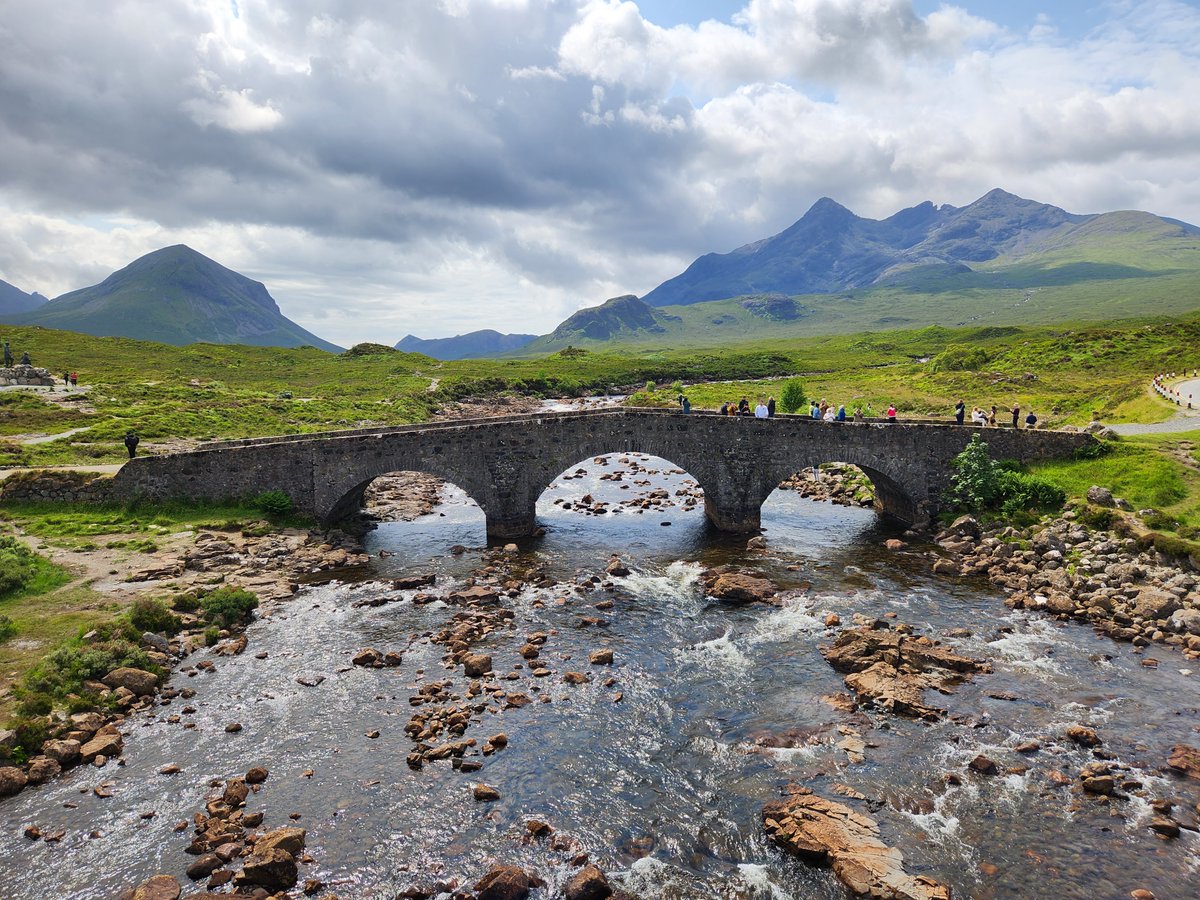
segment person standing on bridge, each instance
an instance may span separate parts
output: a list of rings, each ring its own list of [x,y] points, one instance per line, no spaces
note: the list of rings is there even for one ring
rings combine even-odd
[[[1014,405],[1011,410],[1012,422],[1012,427],[1016,430],[1019,426],[1020,409],[1019,405],[1014,403]]]
[[[886,416],[889,423],[895,424],[897,420],[897,411],[894,403],[890,403],[886,412]]]
[[[965,414],[965,403],[961,398],[954,407],[956,423],[960,426],[964,424]]]
[[[123,441],[129,455],[130,460],[134,458],[136,454],[136,450],[139,443],[139,438],[133,430],[128,430]]]
[[[1037,418],[1033,411],[1030,411],[1025,420],[1027,429],[1035,429],[1037,425]]]
[[[776,402],[774,396],[768,398],[767,405],[768,413],[768,417],[775,417],[776,411]]]
[[[764,419],[769,417],[769,411],[767,406],[761,398],[761,396],[754,410],[754,417]]]
[[[684,414],[690,413],[691,406],[690,402],[686,396],[680,393],[679,398],[679,403]]]

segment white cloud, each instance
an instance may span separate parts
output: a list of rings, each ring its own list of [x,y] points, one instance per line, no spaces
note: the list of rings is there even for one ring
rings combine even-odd
[[[1076,40],[1044,24],[1017,35],[951,4],[922,18],[907,0],[750,0],[730,21],[661,28],[627,0],[443,0],[438,3],[377,4],[356,0],[240,0],[236,16],[227,0],[161,4],[62,0],[51,10],[33,0],[8,0],[0,82],[0,278],[50,295],[95,282],[142,253],[181,241],[267,284],[287,315],[337,343],[440,335],[486,327],[545,331],[574,309],[623,292],[643,293],[705,251],[725,250],[783,229],[825,194],[865,215],[881,216],[926,199],[962,204],[997,186],[1078,212],[1133,207],[1200,222],[1200,10],[1176,0],[1112,4],[1102,25]]]

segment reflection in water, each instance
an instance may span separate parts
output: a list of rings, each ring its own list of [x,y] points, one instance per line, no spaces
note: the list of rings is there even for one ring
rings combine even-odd
[[[171,827],[202,807],[207,783],[265,764],[272,776],[252,802],[274,827],[299,812],[316,864],[304,870],[344,898],[389,898],[421,875],[475,880],[493,860],[525,865],[562,884],[574,852],[523,841],[527,816],[548,821],[636,894],[650,898],[842,898],[846,894],[831,875],[779,854],[761,836],[758,810],[790,780],[802,781],[828,797],[839,782],[867,795],[887,841],[903,848],[909,869],[949,882],[960,897],[1028,896],[1119,897],[1140,886],[1174,898],[1200,894],[1194,834],[1167,846],[1150,835],[1144,799],[1099,803],[1049,779],[1051,770],[1074,777],[1090,755],[1058,738],[1067,724],[1095,724],[1117,760],[1155,770],[1174,742],[1194,742],[1194,686],[1173,664],[1145,670],[1130,653],[1080,627],[1009,612],[986,584],[934,581],[918,549],[893,554],[880,548],[892,532],[869,511],[814,504],[780,491],[763,512],[769,549],[747,552],[743,541],[711,533],[698,506],[584,515],[552,500],[591,494],[617,504],[631,493],[599,477],[612,463],[546,493],[538,510],[547,534],[512,559],[518,566],[541,566],[553,581],[523,586],[506,602],[517,612],[517,628],[485,639],[499,672],[518,674],[505,688],[549,700],[501,712],[489,708],[467,734],[482,740],[503,730],[510,742],[471,776],[438,762],[416,772],[407,768],[409,698],[421,684],[449,677],[460,691],[467,683],[424,636],[441,628],[454,610],[404,599],[373,608],[355,602],[395,592],[383,582],[314,586],[251,628],[251,653],[217,661],[214,673],[173,679],[197,690],[194,731],[164,721],[181,701],[129,724],[125,768],[77,769],[64,779],[0,803],[0,896],[103,898],[156,871],[183,875],[187,837]],[[955,628],[955,649],[994,660],[996,671],[937,700],[961,721],[928,725],[885,716],[838,713],[820,698],[845,688],[816,650],[835,635],[822,621],[830,613],[896,616],[934,637]],[[368,538],[379,579],[434,570],[440,593],[485,564],[483,515],[453,494],[437,515],[378,527]],[[699,577],[701,567],[733,562],[796,590],[781,606],[727,607],[705,599]],[[515,650],[535,630],[550,634],[540,660],[556,675],[534,680]],[[354,669],[349,657],[363,645],[405,652],[400,669]],[[1150,799],[1178,796],[1182,808],[1200,800],[1193,785],[1168,781],[1138,772]],[[837,747],[838,725],[851,722],[865,734],[866,762],[852,765]],[[611,553],[619,553],[633,571],[607,590],[578,576],[602,575]],[[26,842],[20,829],[28,823],[68,829],[61,845]],[[970,777],[964,766],[981,752],[1013,772],[993,779]],[[615,652],[612,670],[587,666],[587,653],[603,645]],[[471,798],[476,780],[498,787],[502,799],[486,806]],[[587,684],[567,686],[560,675],[571,669],[596,673]],[[659,476],[652,481],[673,495],[686,476]],[[103,801],[89,792],[101,780],[113,781],[115,796]],[[316,689],[295,683],[303,671],[327,676]],[[1012,748],[1033,738],[1044,750],[1027,758]],[[181,776],[155,774],[169,762],[183,767]],[[585,615],[606,623],[578,628]]]

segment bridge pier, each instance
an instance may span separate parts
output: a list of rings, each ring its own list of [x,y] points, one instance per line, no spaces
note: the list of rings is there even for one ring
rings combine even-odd
[[[534,506],[530,506],[527,510],[507,510],[501,513],[494,513],[485,510],[486,528],[488,543],[507,542],[532,536],[536,530],[536,511]]]
[[[720,504],[706,493],[705,498],[705,514],[710,523],[719,531],[734,533],[755,533],[761,529],[761,503]]]

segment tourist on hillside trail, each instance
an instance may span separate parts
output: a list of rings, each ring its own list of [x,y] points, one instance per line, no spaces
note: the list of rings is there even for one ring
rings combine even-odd
[[[1011,411],[1012,421],[1012,427],[1016,430],[1019,426],[1019,422],[1020,408],[1018,404],[1014,404]]]
[[[1027,429],[1031,429],[1036,428],[1038,419],[1034,413],[1031,410],[1025,419]]]
[[[131,430],[126,433],[124,440],[124,444],[128,452],[130,460],[134,458],[136,454],[136,449],[139,443],[139,439],[135,432]]]
[[[4,360],[4,366],[7,368],[13,368],[14,359],[11,351],[9,342],[5,341],[3,346]]]
[[[64,387],[69,389],[70,383],[70,375],[67,371],[63,373]]]
[[[964,401],[960,399],[955,406],[955,417],[956,423],[960,426],[964,424],[965,412],[965,405]]]
[[[992,405],[990,413],[988,417],[988,425],[995,427],[997,426],[997,407],[994,405]]]
[[[844,404],[839,404],[836,416],[836,420],[840,422],[845,422],[847,417],[845,409]]]
[[[70,376],[70,382],[72,387],[76,387],[78,380],[78,376],[76,372],[71,372],[69,378]]]
[[[774,396],[768,398],[767,406],[768,410],[768,417],[775,417],[776,413],[776,402]]]
[[[764,419],[769,417],[769,411],[767,406],[761,398],[760,398],[754,410],[754,416],[757,418],[762,418]]]
[[[889,422],[894,424],[897,420],[897,412],[894,403],[890,404],[886,412],[886,416]]]
[[[30,366],[32,365],[30,356],[28,351],[23,352],[20,364],[23,365]]]

